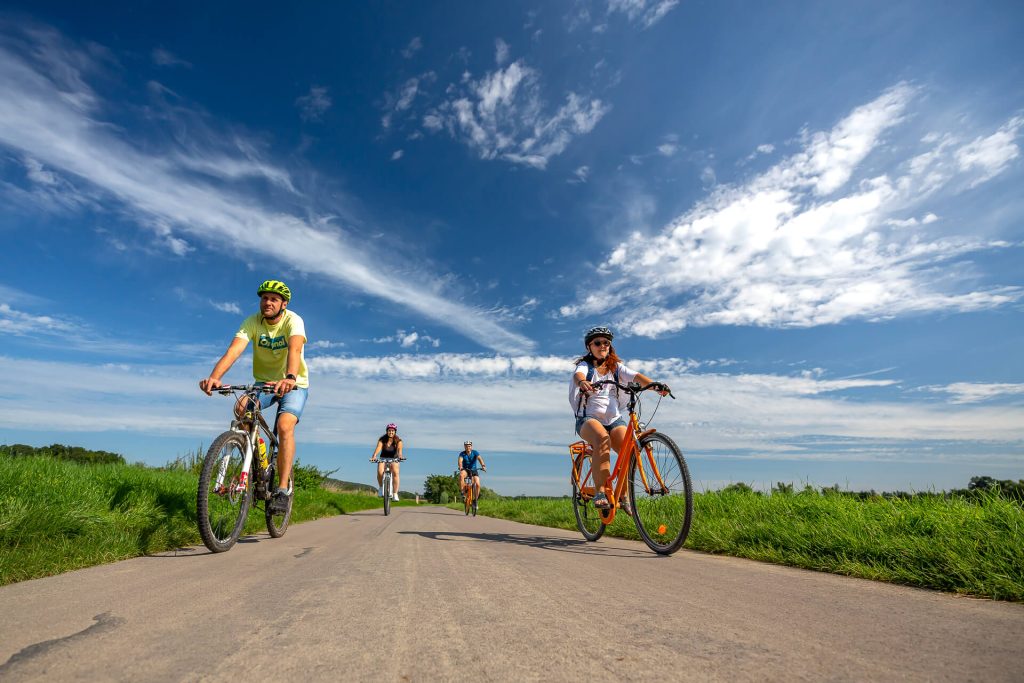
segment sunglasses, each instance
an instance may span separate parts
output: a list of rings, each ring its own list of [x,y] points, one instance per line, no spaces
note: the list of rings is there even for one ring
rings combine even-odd
[[[598,346],[598,347],[611,346],[611,342],[607,340],[595,340],[591,342],[591,345]]]

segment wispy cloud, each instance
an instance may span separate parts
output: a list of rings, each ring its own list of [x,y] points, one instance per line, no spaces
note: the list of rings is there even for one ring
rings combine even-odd
[[[398,149],[393,152],[390,158],[392,161],[396,161],[402,158],[405,152],[401,149]]]
[[[153,62],[160,66],[180,66],[188,68],[192,68],[192,64],[189,62],[176,56],[176,55],[162,47],[158,47],[152,50],[151,55]]]
[[[35,315],[12,308],[9,304],[3,303],[0,307],[0,332],[5,334],[19,336],[36,335],[40,334],[62,336],[70,332],[77,330],[79,326],[67,320],[45,315]]]
[[[210,300],[210,305],[217,310],[227,313],[238,315],[242,315],[242,310],[237,303],[229,302],[218,302]]]
[[[412,348],[417,349],[421,346],[436,348],[440,347],[441,343],[440,339],[414,331],[398,330],[395,335],[371,339],[372,342],[381,344],[396,343],[403,348]]]
[[[417,76],[409,78],[396,91],[384,93],[384,104],[383,108],[385,112],[381,120],[382,127],[386,129],[390,128],[395,117],[401,116],[411,108],[418,95],[422,93],[422,87],[433,83],[436,79],[436,74],[431,70]]]
[[[1024,396],[1024,384],[1016,383],[968,383],[964,382],[940,386],[925,387],[930,391],[950,395],[952,403],[959,404],[978,403],[1005,397]]]
[[[624,13],[630,21],[637,23],[646,29],[654,25],[678,5],[679,0],[608,0],[608,13]]]
[[[582,165],[575,170],[568,182],[576,184],[586,183],[589,177],[590,169],[588,165]]]
[[[453,137],[473,149],[481,159],[499,159],[540,169],[546,168],[548,161],[563,152],[574,138],[591,132],[604,115],[610,110],[610,105],[597,98],[570,92],[566,95],[564,103],[552,111],[541,98],[541,74],[522,60],[517,60],[478,79],[466,75],[461,83],[449,87],[450,97],[439,106],[428,111],[423,119],[423,126],[432,133],[445,129]]]
[[[495,61],[498,66],[505,64],[508,60],[510,52],[510,45],[500,38],[495,39]]]
[[[418,35],[410,40],[406,47],[401,50],[402,56],[407,59],[411,59],[423,46],[422,40]]]
[[[894,164],[888,172],[852,182],[860,165],[903,123],[918,90],[901,83],[853,111],[829,131],[802,132],[803,148],[743,185],[722,187],[653,236],[634,234],[610,253],[602,278],[613,283],[560,310],[565,315],[604,313],[610,301],[624,308],[617,321],[633,334],[656,336],[696,325],[815,326],[856,318],[873,320],[909,313],[943,310],[966,311],[997,307],[1021,298],[1024,290],[1015,286],[950,291],[956,283],[948,265],[965,255],[1005,247],[1008,243],[967,236],[931,234],[923,227],[938,223],[919,207],[942,189],[946,195],[968,190],[1004,171],[1019,152],[1017,142],[1023,120],[1016,116],[994,133],[963,142],[950,133],[929,138],[929,148]],[[912,212],[925,215],[917,224],[890,222]]]
[[[0,144],[35,160],[55,173],[74,177],[88,184],[90,196],[108,203],[113,200],[166,247],[185,254],[198,242],[213,248],[243,249],[249,255],[270,256],[302,273],[323,278],[367,294],[401,304],[448,326],[459,320],[459,330],[472,329],[474,338],[499,348],[511,343],[531,348],[533,342],[499,324],[480,311],[443,295],[445,281],[404,264],[409,277],[398,279],[380,276],[359,244],[334,223],[331,215],[322,215],[311,198],[293,193],[274,206],[275,196],[245,184],[210,182],[209,177],[231,177],[233,170],[211,168],[219,157],[232,155],[214,134],[203,144],[176,146],[169,134],[163,148],[150,139],[145,150],[133,144],[122,126],[108,125],[101,116],[112,108],[86,82],[86,76],[98,67],[88,51],[80,50],[50,30],[24,33],[23,29],[0,24],[0,92]],[[302,216],[288,213],[297,204],[303,205]],[[208,171],[198,174],[193,169],[204,165]],[[283,179],[289,175],[282,171],[272,174]]]
[[[320,86],[311,86],[309,92],[305,95],[298,97],[295,102],[296,106],[299,108],[300,116],[303,121],[312,122],[321,121],[325,113],[329,110],[332,105],[332,101],[328,93],[328,88]]]

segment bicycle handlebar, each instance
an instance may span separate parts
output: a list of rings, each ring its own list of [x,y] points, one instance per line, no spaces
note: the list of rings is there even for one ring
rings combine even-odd
[[[399,462],[407,460],[406,457],[395,458],[387,457],[378,457],[375,461],[382,462],[393,462],[397,461]],[[369,460],[369,462],[374,462],[375,460],[372,456]]]
[[[247,393],[251,391],[257,391],[263,393],[271,393],[275,392],[275,388],[268,387],[264,384],[251,384],[247,385],[223,385],[212,390],[223,395],[228,395],[234,392],[242,392]]]
[[[614,380],[603,380],[591,383],[592,388],[606,385],[612,385],[630,393],[635,395],[647,390],[665,390],[672,399],[676,398],[667,385],[661,382],[651,382],[645,386],[641,386],[636,382],[631,382],[627,385],[623,385]]]

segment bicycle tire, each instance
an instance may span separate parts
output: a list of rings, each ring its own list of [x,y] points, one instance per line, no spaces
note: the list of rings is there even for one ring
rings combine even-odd
[[[599,510],[592,503],[592,494],[585,496],[578,483],[590,481],[592,489],[593,483],[591,472],[591,456],[584,454],[576,456],[573,463],[574,473],[572,478],[573,496],[573,508],[578,528],[586,540],[593,542],[601,538],[607,527],[601,519]]]
[[[384,513],[386,516],[390,514],[391,506],[391,475],[386,471],[383,477],[382,483],[384,492]]]
[[[294,498],[294,488],[292,493],[289,497],[286,510],[283,512],[276,512],[271,509],[271,500],[264,501],[264,507],[265,519],[268,532],[272,538],[280,538],[285,534],[290,523],[293,508]],[[276,465],[272,465],[269,472],[268,483],[269,481],[269,491],[274,492],[279,485],[276,481],[277,474],[276,469]]]
[[[677,551],[686,540],[692,523],[693,511],[693,497],[691,480],[685,460],[681,451],[671,438],[657,431],[645,437],[630,467],[629,492],[633,508],[633,519],[640,536],[649,547],[658,554],[669,555]],[[653,459],[660,475],[660,481],[656,477],[650,464]]]
[[[473,499],[472,484],[470,483],[464,496],[464,504],[465,512],[466,516],[469,516],[472,507]]]
[[[233,431],[227,431],[218,436],[208,449],[200,476],[197,497],[197,522],[200,534],[205,546],[212,552],[216,553],[228,551],[236,543],[244,528],[247,519],[252,497],[252,480],[247,478],[244,490],[238,491],[246,452],[250,445],[244,435]],[[219,477],[223,464],[225,476]]]

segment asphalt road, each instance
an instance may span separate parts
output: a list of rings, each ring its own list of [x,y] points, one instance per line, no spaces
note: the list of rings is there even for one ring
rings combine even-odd
[[[605,538],[591,545],[574,533],[479,517],[432,506],[360,513],[294,526],[281,540],[262,535],[244,538],[229,553],[210,555],[202,546],[0,587],[0,681],[372,680],[376,681],[495,680],[833,680],[1021,681],[1024,676],[1024,605],[985,601],[687,551],[665,558],[652,553],[640,543]]]

